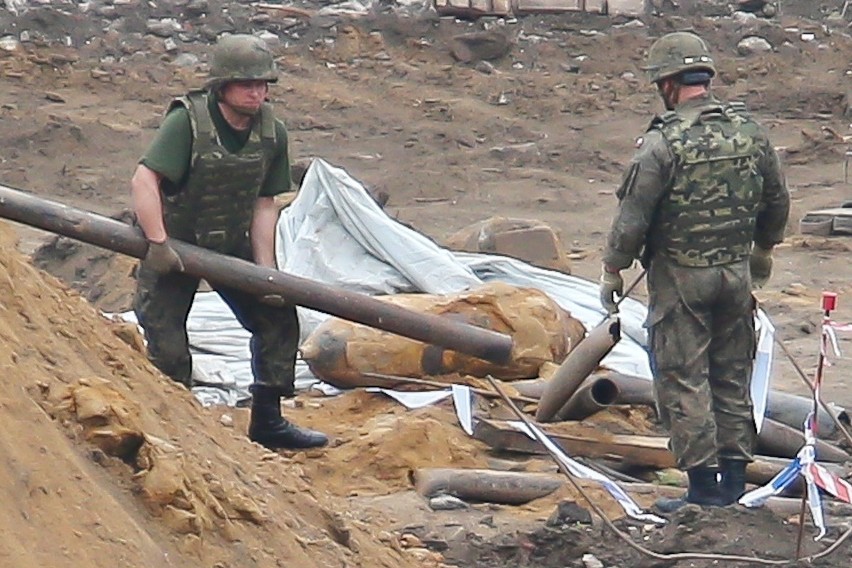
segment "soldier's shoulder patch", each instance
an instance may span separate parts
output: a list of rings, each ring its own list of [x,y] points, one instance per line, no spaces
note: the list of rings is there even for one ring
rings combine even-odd
[[[645,139],[644,136],[640,136],[635,139],[634,147],[637,149],[641,148],[644,143]]]

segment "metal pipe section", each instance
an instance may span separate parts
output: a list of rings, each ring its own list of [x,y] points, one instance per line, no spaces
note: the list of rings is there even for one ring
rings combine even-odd
[[[551,421],[562,407],[579,387],[582,382],[598,367],[601,361],[620,339],[620,320],[614,316],[608,318],[600,325],[594,328],[568,355],[548,382],[541,397],[536,414],[536,420],[543,422]]]
[[[614,381],[603,377],[590,376],[584,380],[579,387],[555,415],[555,420],[582,420],[601,410],[607,406],[612,405],[618,397],[619,391],[618,387]]]
[[[280,294],[292,303],[352,321],[453,350],[498,364],[507,363],[511,357],[513,346],[512,338],[506,335],[443,318],[433,314],[422,314],[364,295],[289,274],[178,241],[170,242],[182,259],[186,273],[257,295]],[[143,258],[147,251],[147,242],[141,230],[116,220],[34,196],[0,184],[0,216],[9,219],[137,258]]]

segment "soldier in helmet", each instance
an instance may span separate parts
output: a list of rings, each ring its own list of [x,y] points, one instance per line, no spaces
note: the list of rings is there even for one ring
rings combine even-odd
[[[744,491],[746,463],[752,461],[756,435],[750,392],[752,361],[756,347],[752,288],[764,286],[772,271],[772,248],[782,241],[789,212],[789,196],[778,158],[766,134],[741,103],[724,103],[711,96],[710,84],[717,71],[705,41],[692,33],[678,32],[665,35],[654,43],[648,55],[647,70],[668,111],[654,119],[642,139],[618,190],[619,205],[605,247],[600,293],[603,306],[611,313],[616,310],[615,297],[623,295],[622,271],[639,258],[648,272],[649,310],[646,326],[657,401],[661,419],[671,434],[670,445],[680,468],[688,473],[689,487],[685,498],[658,504],[671,511],[686,502],[712,506],[732,505]]]
[[[192,386],[192,365],[185,324],[200,280],[183,272],[183,262],[169,243],[170,237],[265,266],[275,268],[274,240],[278,211],[273,196],[291,190],[287,133],[283,123],[274,116],[272,107],[266,101],[269,86],[278,76],[272,53],[261,39],[247,35],[228,35],[218,42],[213,52],[209,82],[204,90],[191,92],[172,102],[155,138],[137,166],[131,182],[132,199],[137,219],[148,241],[148,251],[140,266],[134,308],[147,340],[150,360],[165,374],[187,386]],[[226,287],[214,287],[252,337],[250,344],[254,379],[249,438],[269,448],[308,448],[326,445],[326,435],[296,426],[281,417],[280,398],[294,395],[295,361],[300,336],[295,306],[276,295],[259,297]]]

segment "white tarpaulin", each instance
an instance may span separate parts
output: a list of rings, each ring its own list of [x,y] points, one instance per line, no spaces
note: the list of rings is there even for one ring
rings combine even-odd
[[[501,256],[450,252],[419,233],[393,220],[377,205],[360,183],[343,170],[316,158],[309,169],[298,196],[282,213],[278,225],[276,252],[279,267],[289,273],[369,295],[418,292],[441,294],[457,292],[488,282],[497,281],[541,290],[590,329],[600,324],[606,315],[600,304],[597,283],[561,273],[531,266],[521,261]],[[197,387],[193,390],[205,404],[233,404],[247,397],[252,378],[249,361],[248,336],[215,293],[199,293],[189,316],[188,330],[194,353],[196,379],[216,387]],[[602,363],[618,372],[652,378],[645,349],[645,332],[642,326],[647,309],[639,302],[628,297],[621,305],[622,339]],[[754,380],[758,395],[767,392],[772,341],[771,336],[762,364],[754,367],[762,373]],[[310,310],[299,308],[303,340],[327,315]],[[297,373],[297,388],[307,388],[316,382],[305,365],[300,363]]]

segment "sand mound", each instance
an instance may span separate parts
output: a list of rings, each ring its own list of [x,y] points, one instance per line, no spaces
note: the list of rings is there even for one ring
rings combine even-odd
[[[414,566],[405,554],[375,540],[375,530],[362,521],[353,522],[339,503],[301,478],[299,465],[248,442],[244,435],[220,424],[211,413],[200,407],[187,391],[162,377],[139,351],[119,337],[127,337],[126,329],[103,318],[79,295],[38,271],[16,253],[11,228],[0,224],[0,407],[0,427],[5,434],[0,441],[0,489],[6,513],[0,521],[0,565],[20,567],[58,565],[100,567],[127,566]]]

